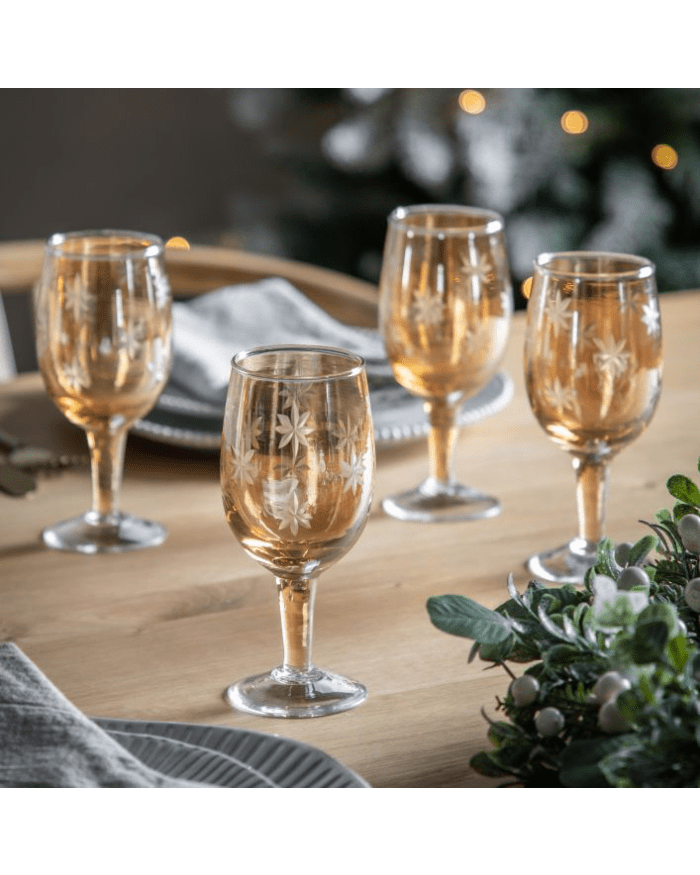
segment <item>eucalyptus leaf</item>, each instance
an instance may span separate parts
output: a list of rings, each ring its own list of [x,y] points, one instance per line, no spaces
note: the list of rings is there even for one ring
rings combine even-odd
[[[685,475],[677,474],[670,477],[665,485],[672,496],[682,502],[693,506],[697,508],[700,507],[700,491],[692,480]]]
[[[655,549],[657,545],[657,538],[652,535],[645,535],[631,547],[628,557],[628,566],[632,566],[641,564],[651,550]]]
[[[561,752],[559,775],[563,785],[569,787],[606,787],[610,785],[599,765],[600,761],[605,757],[625,747],[629,742],[629,737],[625,735],[611,737],[606,736],[572,742]]]
[[[512,621],[497,612],[484,607],[468,597],[460,595],[443,595],[429,598],[427,604],[428,612],[431,620],[436,627],[450,634],[468,638],[484,644],[495,644],[502,643],[512,635]]]
[[[487,777],[506,777],[512,774],[511,772],[497,765],[489,752],[483,751],[472,756],[469,762],[471,767],[478,773]]]

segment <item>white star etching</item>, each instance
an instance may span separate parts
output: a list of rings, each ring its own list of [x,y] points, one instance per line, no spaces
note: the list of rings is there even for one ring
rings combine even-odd
[[[280,392],[283,402],[280,408],[284,410],[295,404],[299,406],[304,397],[312,388],[311,384],[290,384],[282,387]]]
[[[350,490],[355,491],[359,485],[360,487],[364,480],[364,466],[362,457],[358,457],[354,449],[351,451],[350,461],[341,461],[341,474],[346,481],[342,492]]]
[[[297,535],[300,526],[310,529],[310,523],[311,515],[308,508],[308,502],[301,502],[296,490],[288,495],[280,499],[274,506],[273,516],[278,520],[280,531],[288,527],[292,535]]]
[[[549,322],[553,329],[554,336],[557,337],[560,329],[568,332],[570,321],[573,315],[569,310],[571,300],[562,298],[561,292],[557,291],[554,297],[548,300],[545,309],[545,314]]]
[[[258,415],[250,424],[249,429],[249,438],[250,446],[255,449],[259,449],[259,440],[258,440],[262,433],[262,425],[263,417]]]
[[[239,456],[233,447],[229,445],[228,452],[225,458],[225,464],[224,475],[227,480],[236,480],[241,488],[254,482],[255,465],[253,462],[255,451],[252,449],[245,451]]]
[[[624,350],[625,346],[625,340],[616,341],[610,334],[603,341],[599,338],[594,338],[594,342],[599,351],[593,355],[593,360],[595,365],[603,371],[609,374],[613,380],[618,376],[623,374],[628,366],[630,354]]]
[[[70,391],[78,391],[89,386],[91,381],[89,375],[85,372],[77,358],[73,358],[73,360],[64,364],[61,373],[61,380]]]
[[[475,262],[472,258],[470,254],[464,252],[461,256],[461,263],[460,272],[469,280],[476,277],[479,283],[488,283],[488,276],[492,269],[491,263],[486,255],[477,256]]]
[[[90,295],[79,274],[75,274],[70,280],[66,280],[64,286],[64,296],[66,311],[71,312],[74,321],[79,322],[85,317],[90,315],[95,310],[95,302],[94,297]]]
[[[643,313],[641,320],[644,324],[646,326],[648,335],[652,336],[658,333],[660,329],[660,314],[654,302],[648,302],[643,305]]]
[[[417,295],[412,306],[412,312],[417,322],[426,326],[434,326],[439,325],[443,317],[444,303],[441,296],[437,295],[430,296],[426,295]]]
[[[565,408],[572,408],[575,402],[573,391],[571,386],[562,386],[558,376],[555,378],[551,386],[547,386],[544,391],[548,403],[555,407],[560,416]]]
[[[331,434],[337,441],[337,450],[344,451],[347,449],[351,449],[357,439],[357,433],[358,427],[357,423],[353,424],[349,415],[344,422],[338,420]]]
[[[308,436],[313,433],[314,428],[306,424],[310,415],[309,411],[301,412],[296,402],[293,400],[291,408],[290,415],[277,413],[277,417],[279,421],[276,432],[282,435],[279,445],[280,449],[291,442],[294,454],[298,452],[299,446],[309,447]]]

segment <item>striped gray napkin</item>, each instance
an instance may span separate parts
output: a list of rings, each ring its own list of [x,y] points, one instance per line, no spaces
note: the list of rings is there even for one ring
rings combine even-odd
[[[391,369],[387,361],[384,346],[378,331],[345,324],[335,319],[283,278],[271,277],[254,283],[229,286],[173,305],[173,335],[174,357],[170,381],[199,399],[223,407],[228,385],[232,358],[237,352],[257,346],[287,344],[309,344],[339,347],[364,356],[369,381],[393,379]]]
[[[172,779],[150,768],[133,756],[108,734],[74,707],[66,698],[40,671],[14,643],[0,644],[0,787],[48,787],[71,788],[104,787],[153,788],[202,787],[197,783]]]

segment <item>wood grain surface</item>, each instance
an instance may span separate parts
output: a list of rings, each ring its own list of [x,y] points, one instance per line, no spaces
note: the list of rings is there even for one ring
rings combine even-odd
[[[362,680],[370,690],[367,702],[350,713],[297,721],[257,718],[232,711],[222,699],[223,688],[237,678],[273,667],[282,655],[273,578],[245,555],[225,523],[219,489],[217,454],[170,447],[132,436],[128,442],[122,501],[123,509],[164,522],[170,535],[161,547],[125,555],[89,557],[50,551],[39,541],[41,527],[84,511],[90,502],[90,480],[87,468],[42,477],[33,497],[16,499],[0,495],[0,637],[15,641],[79,709],[92,716],[206,723],[267,731],[312,744],[354,769],[375,787],[487,787],[495,784],[469,770],[468,757],[488,746],[482,707],[491,715],[508,682],[504,672],[466,661],[471,643],[438,631],[430,624],[425,605],[429,595],[462,592],[493,608],[506,598],[506,576],[512,571],[519,589],[528,583],[523,563],[529,553],[564,542],[575,534],[574,478],[569,458],[549,441],[532,416],[524,391],[522,369],[524,316],[516,314],[504,365],[515,384],[515,397],[505,410],[461,432],[457,448],[457,475],[464,481],[499,495],[504,506],[501,516],[480,522],[430,525],[400,522],[383,515],[378,501],[384,494],[416,484],[428,470],[425,439],[378,447],[374,508],[357,546],[320,580],[316,610],[315,657],[317,664]],[[639,522],[670,503],[664,483],[672,473],[698,473],[700,292],[661,295],[666,365],[661,401],[647,432],[618,456],[612,464],[607,533],[616,540],[634,540],[647,531]],[[84,449],[85,439],[52,405],[37,374],[27,374],[0,388],[0,427],[29,441],[72,451]]]

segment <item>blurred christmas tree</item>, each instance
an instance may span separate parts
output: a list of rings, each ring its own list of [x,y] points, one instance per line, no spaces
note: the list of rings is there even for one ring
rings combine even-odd
[[[378,278],[387,214],[398,204],[426,202],[463,203],[495,209],[504,214],[517,304],[523,305],[519,290],[537,253],[548,250],[597,249],[643,254],[655,261],[661,291],[700,286],[700,90],[691,89],[484,89],[480,91],[453,89],[238,89],[229,94],[232,122],[247,131],[272,170],[275,192],[269,198],[232,196],[230,206],[231,236],[238,244],[334,268],[375,282]]]

